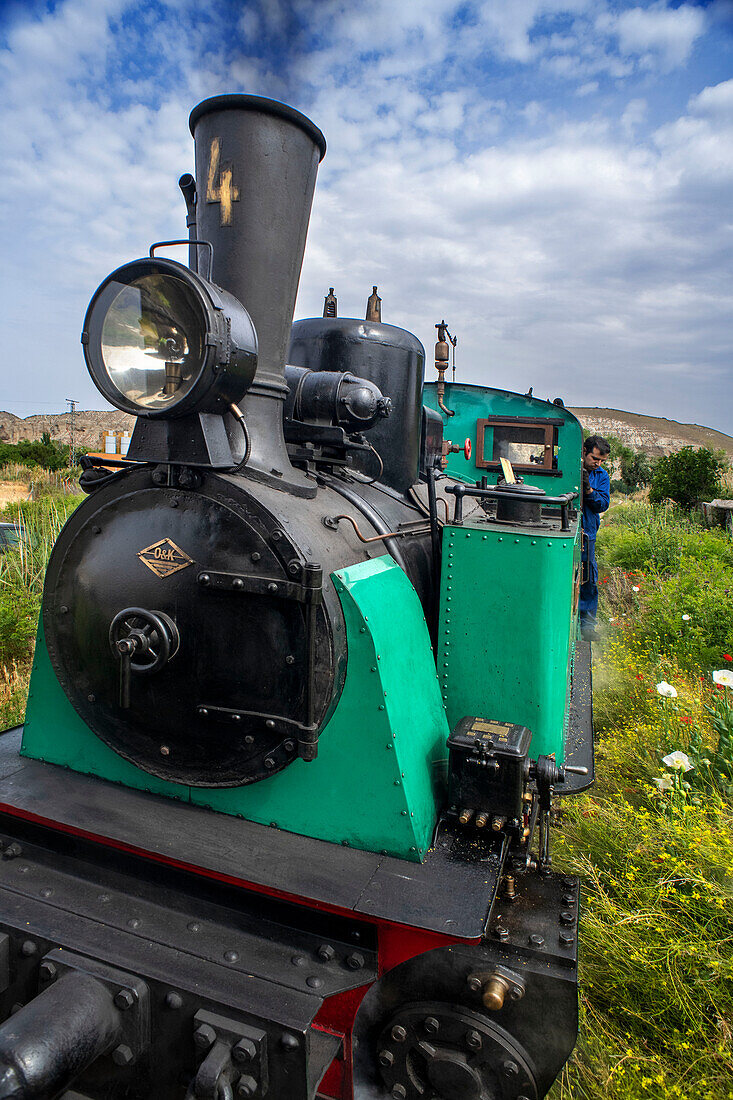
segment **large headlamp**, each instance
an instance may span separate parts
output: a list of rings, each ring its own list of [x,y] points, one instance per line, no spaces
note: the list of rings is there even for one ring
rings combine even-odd
[[[153,256],[128,263],[108,276],[95,293],[87,310],[82,337],[86,362],[91,378],[104,397],[119,409],[143,418],[174,418],[200,412],[222,412],[242,398],[253,381],[257,360],[257,337],[249,314],[241,303],[182,264]]]

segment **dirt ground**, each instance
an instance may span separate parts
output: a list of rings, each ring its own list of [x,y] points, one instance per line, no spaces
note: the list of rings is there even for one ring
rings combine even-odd
[[[29,493],[28,486],[22,482],[8,481],[0,481],[0,508],[4,508],[7,504],[23,500],[28,499]]]

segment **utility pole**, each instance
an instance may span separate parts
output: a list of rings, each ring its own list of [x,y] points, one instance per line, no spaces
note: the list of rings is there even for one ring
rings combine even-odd
[[[76,464],[75,427],[75,414],[78,401],[74,399],[66,399],[69,406],[71,416],[70,421],[70,435],[69,458],[69,465],[72,469]]]

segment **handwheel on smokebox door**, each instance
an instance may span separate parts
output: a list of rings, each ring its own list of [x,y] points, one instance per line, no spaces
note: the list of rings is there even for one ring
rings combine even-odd
[[[116,614],[110,625],[109,640],[112,653],[120,662],[120,708],[127,709],[130,705],[131,674],[150,674],[160,671],[177,653],[181,638],[174,621],[164,612],[148,610],[131,606]]]

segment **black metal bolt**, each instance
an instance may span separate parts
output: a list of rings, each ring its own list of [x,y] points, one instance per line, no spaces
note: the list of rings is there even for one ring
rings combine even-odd
[[[165,1003],[166,1007],[172,1010],[177,1010],[181,1008],[183,1004],[183,999],[180,994],[174,991],[169,991],[165,997]]]
[[[8,859],[13,859],[22,854],[22,849],[20,845],[16,843],[11,843],[5,850],[3,854],[3,858]]]
[[[232,585],[233,589],[237,590],[241,590],[244,586],[244,581],[238,577],[233,580]]]
[[[111,1057],[115,1065],[122,1066],[127,1066],[133,1061],[134,1057],[133,1053],[130,1047],[124,1044],[119,1044],[113,1051]]]
[[[570,925],[574,924],[575,920],[575,916],[573,912],[569,911],[562,911],[560,914],[560,922],[566,925]]]
[[[239,958],[238,952],[234,950],[227,950],[224,954],[225,961],[232,964],[237,962]]]
[[[325,962],[331,962],[334,958],[336,953],[333,947],[329,944],[323,944],[318,947],[317,952],[318,957]]]
[[[278,589],[278,585],[274,582],[270,582],[267,586],[268,592],[273,593],[277,593]]]
[[[252,561],[256,562],[260,560],[261,558],[261,553],[260,553],[256,551],[251,554],[251,557]]]
[[[290,752],[294,751],[295,747],[295,741],[288,738],[283,744],[285,751]]]
[[[24,957],[33,957],[37,952],[38,948],[34,941],[30,940],[23,941],[21,948],[21,952]]]
[[[401,1084],[397,1084],[393,1086],[391,1093],[391,1097],[395,1100],[405,1100],[407,1093],[405,1087]]]
[[[39,969],[39,980],[46,982],[52,981],[56,977],[57,971],[56,966],[49,960],[45,960],[41,962]]]
[[[288,1033],[284,1033],[280,1041],[282,1047],[287,1051],[293,1052],[299,1049],[300,1043],[299,1039],[295,1036]]]
[[[275,762],[274,758],[270,757],[266,757],[264,763],[266,769],[270,770],[275,767]]]
[[[288,563],[288,570],[291,575],[296,576],[300,571],[300,563],[295,560]]]
[[[439,1031],[440,1025],[439,1021],[434,1016],[429,1016],[424,1019],[423,1024],[425,1031],[429,1034],[435,1034]]]
[[[396,1025],[392,1028],[391,1033],[392,1039],[401,1043],[405,1041],[407,1037],[407,1031],[402,1025]]]
[[[537,934],[533,934],[529,936],[528,941],[531,946],[538,947],[542,947],[545,943],[544,939],[541,935]]]
[[[306,985],[310,988],[317,989],[323,987],[323,979],[315,975],[313,975],[306,978]]]
[[[475,976],[469,976],[467,980],[467,984],[470,991],[474,993],[481,993],[483,988],[482,980]]]
[[[576,900],[575,895],[571,893],[567,893],[562,896],[562,903],[567,906],[574,905]]]
[[[288,665],[293,665],[295,662],[295,657],[292,655],[287,655],[285,658],[285,663]]]
[[[201,1051],[208,1051],[213,1045],[216,1040],[216,1033],[212,1026],[204,1024],[197,1028],[194,1034],[194,1045]]]
[[[566,877],[561,880],[561,883],[564,889],[575,891],[578,885],[577,881],[568,877]]]
[[[378,1060],[381,1066],[388,1069],[394,1062],[394,1055],[389,1049],[382,1049],[378,1055]]]
[[[482,1038],[479,1032],[475,1030],[472,1030],[467,1033],[465,1041],[470,1050],[479,1050],[482,1045]]]
[[[239,1080],[236,1091],[236,1096],[245,1099],[255,1096],[257,1089],[257,1082],[255,1078],[250,1075],[242,1075]]]
[[[346,957],[346,964],[348,968],[355,971],[361,969],[365,964],[365,958],[360,952],[353,952]]]
[[[209,586],[211,578],[209,574],[205,573],[200,574],[198,579],[200,584],[203,586]]]
[[[562,931],[559,935],[559,941],[561,945],[566,946],[571,946],[574,941],[574,937],[572,933]]]
[[[234,1047],[232,1051],[232,1057],[234,1061],[241,1064],[250,1062],[256,1057],[257,1049],[254,1042],[248,1039],[241,1039]]]
[[[505,1076],[510,1077],[516,1077],[519,1073],[519,1067],[514,1061],[508,1061],[503,1064],[502,1069]]]
[[[126,1011],[133,1007],[135,1003],[135,995],[131,990],[123,988],[118,991],[114,997],[114,1003],[117,1008],[122,1011]]]
[[[495,937],[501,941],[505,941],[509,939],[509,931],[505,927],[500,925],[495,925],[492,931]]]

